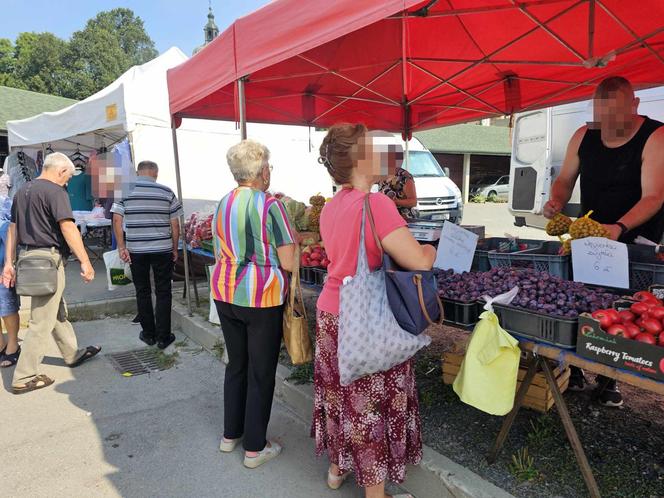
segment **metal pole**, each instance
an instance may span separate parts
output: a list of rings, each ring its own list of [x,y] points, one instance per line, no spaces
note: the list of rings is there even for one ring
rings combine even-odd
[[[193,316],[190,293],[189,266],[187,244],[186,246],[185,229],[184,207],[180,219],[180,234],[183,250],[183,257],[185,277],[185,288],[187,307],[189,316]],[[178,198],[182,204],[183,202],[182,187],[181,181],[177,137],[175,119],[172,119],[171,125],[175,167],[177,190],[178,194]]]
[[[240,122],[241,140],[247,139],[247,130],[246,113],[245,90],[245,79],[241,77],[238,81],[238,103]]]

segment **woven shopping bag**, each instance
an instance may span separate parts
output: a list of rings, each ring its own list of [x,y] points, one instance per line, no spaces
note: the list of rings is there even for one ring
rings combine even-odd
[[[300,365],[313,361],[313,354],[312,347],[302,293],[299,271],[299,264],[300,256],[297,248],[294,255],[295,261],[287,300],[283,315],[283,337],[286,348],[293,365]]]

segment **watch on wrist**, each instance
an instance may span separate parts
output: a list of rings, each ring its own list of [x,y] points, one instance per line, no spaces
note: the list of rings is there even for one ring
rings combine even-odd
[[[621,229],[621,233],[620,236],[622,236],[626,234],[629,230],[627,226],[623,223],[619,221],[615,223]]]

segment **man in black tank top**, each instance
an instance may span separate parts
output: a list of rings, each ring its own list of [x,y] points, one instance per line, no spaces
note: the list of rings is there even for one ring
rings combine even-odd
[[[593,101],[594,121],[576,131],[570,141],[560,174],[551,188],[550,199],[544,207],[544,217],[551,218],[561,211],[568,202],[578,177],[580,181],[582,215],[593,209],[592,218],[605,225],[612,239],[630,243],[640,235],[655,242],[660,242],[664,233],[664,124],[638,114],[637,109],[639,102],[629,81],[621,77],[611,77],[602,81],[596,90]],[[612,381],[600,396],[600,401],[607,406],[620,406],[623,399]],[[582,391],[585,386],[585,379],[581,370],[573,368],[570,389]]]

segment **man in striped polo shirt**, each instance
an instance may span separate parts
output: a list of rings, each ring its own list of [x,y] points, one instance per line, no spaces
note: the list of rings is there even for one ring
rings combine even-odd
[[[133,281],[135,286],[138,312],[142,329],[139,338],[150,346],[156,343],[161,350],[167,347],[176,339],[171,330],[172,277],[174,264],[178,257],[178,242],[180,233],[179,218],[182,213],[182,205],[170,188],[156,182],[158,171],[158,165],[151,161],[141,161],[137,169],[138,175],[133,190],[123,199],[113,205],[113,227],[119,253],[123,261],[130,262]],[[150,269],[152,269],[155,285],[156,309],[153,309],[150,276]]]

